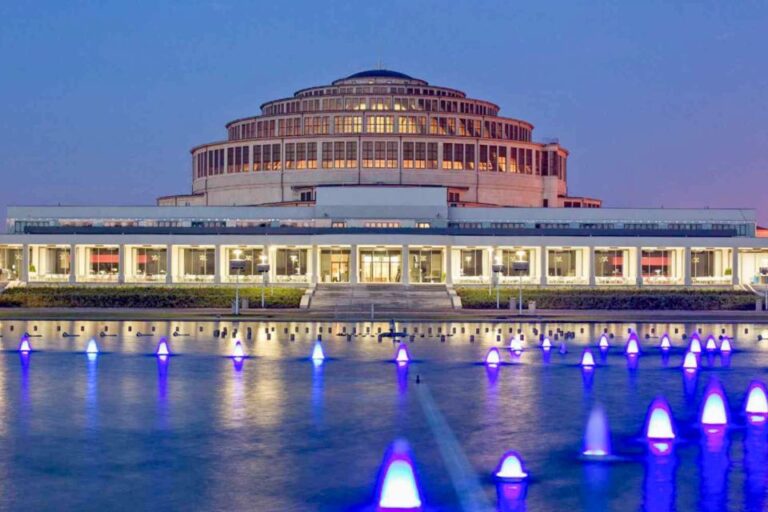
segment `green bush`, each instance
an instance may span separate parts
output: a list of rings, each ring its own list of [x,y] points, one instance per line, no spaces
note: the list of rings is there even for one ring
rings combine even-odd
[[[755,297],[752,293],[730,290],[644,289],[534,289],[523,289],[523,307],[527,307],[528,301],[535,301],[537,309],[653,310],[754,310]],[[477,309],[496,308],[496,293],[489,294],[487,288],[457,288],[456,292],[461,298],[463,307],[467,309]],[[511,297],[516,301],[518,297],[518,290],[513,288],[501,288],[500,293],[502,307],[507,308]]]
[[[57,307],[120,308],[229,308],[236,295],[233,287],[103,287],[69,286],[65,287],[25,287],[13,288],[0,294],[0,307]],[[274,287],[266,289],[264,305],[268,308],[298,308],[304,290],[299,288],[285,288]],[[261,288],[245,287],[240,289],[240,296],[248,299],[251,307],[260,307]]]

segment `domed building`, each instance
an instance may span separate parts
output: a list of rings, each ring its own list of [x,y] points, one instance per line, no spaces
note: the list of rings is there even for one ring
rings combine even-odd
[[[462,206],[573,207],[600,207],[600,200],[567,197],[567,150],[556,141],[534,143],[532,123],[499,115],[500,107],[489,101],[470,98],[462,91],[435,85],[399,72],[380,69],[360,72],[326,85],[298,90],[292,97],[268,101],[261,106],[261,114],[234,120],[227,124],[227,140],[203,144],[192,148],[192,194],[159,198],[158,205],[255,205],[313,203],[318,187],[348,185],[441,186],[447,188],[446,202]]]

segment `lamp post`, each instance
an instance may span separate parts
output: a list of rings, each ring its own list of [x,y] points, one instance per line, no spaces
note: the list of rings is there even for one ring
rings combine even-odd
[[[261,308],[264,309],[265,307],[265,290],[268,283],[268,275],[270,268],[265,254],[260,255],[260,262],[257,266],[257,272],[262,275],[261,303]]]
[[[242,259],[242,255],[243,251],[240,249],[234,249],[233,254],[234,258],[230,259],[229,265],[230,273],[235,273],[236,284],[235,289],[236,293],[233,311],[234,315],[240,315],[240,310],[239,277],[246,265],[246,261]]]
[[[523,313],[522,286],[522,278],[524,273],[529,274],[529,261],[523,259],[527,252],[520,250],[516,251],[517,260],[513,262],[513,270],[518,276],[518,281],[519,285],[518,290],[518,302],[519,314],[522,315]]]
[[[492,266],[493,276],[493,280],[496,290],[496,308],[500,310],[500,293],[499,288],[500,280],[500,276],[503,269],[503,265],[497,259]]]

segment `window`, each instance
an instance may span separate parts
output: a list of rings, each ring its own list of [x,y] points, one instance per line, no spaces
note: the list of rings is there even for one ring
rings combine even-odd
[[[410,273],[409,278],[412,283],[439,283],[444,281],[443,256],[443,250],[435,248],[423,248],[419,249],[415,248],[409,250],[410,264]]]
[[[244,261],[244,269],[234,272],[230,271],[230,277],[232,278],[237,274],[241,277],[252,278],[261,276],[257,269],[257,266],[262,263],[263,250],[260,248],[254,248],[239,247],[235,248],[229,248],[227,251],[227,257],[229,262],[236,261]]]
[[[428,229],[431,227],[431,223],[429,222],[417,222],[416,227],[422,229]]]
[[[458,192],[449,191],[448,194],[448,202],[451,203],[456,203],[460,202],[460,193]]]
[[[368,133],[393,133],[393,116],[369,116],[367,119],[367,127],[366,129]]]
[[[308,142],[307,145],[307,169],[317,169],[317,142]]]
[[[576,277],[576,263],[577,255],[575,250],[548,250],[548,276],[553,277]]]
[[[285,277],[294,276],[305,276],[307,273],[307,257],[308,251],[305,249],[277,249],[276,254],[276,262],[275,267],[276,275]]]
[[[414,168],[414,142],[403,142],[403,168],[407,169]]]
[[[346,221],[332,221],[331,226],[333,228],[345,228],[348,226],[347,225]]]
[[[398,143],[395,141],[391,141],[386,143],[386,168],[396,168],[398,165]]]
[[[335,116],[334,121],[334,132],[342,134],[356,134],[362,132],[362,116]]]
[[[674,258],[671,250],[642,250],[641,259],[642,276],[646,278],[672,277],[673,273],[673,262]]]
[[[625,251],[621,250],[596,250],[594,254],[594,273],[596,277],[602,277],[606,278],[613,277],[623,277],[624,273]]]
[[[460,251],[460,275],[463,277],[482,277],[484,268],[484,255],[485,251],[482,249],[464,249]]]
[[[294,169],[296,165],[296,152],[295,148],[296,144],[292,143],[287,143],[285,146],[285,169]]]
[[[95,247],[87,249],[88,257],[88,276],[117,276],[119,269],[119,249],[116,247],[112,248]]]
[[[489,171],[488,150],[488,145],[480,145],[479,157],[478,164],[478,170],[483,171]]]
[[[320,250],[320,281],[326,283],[345,283],[350,281],[350,259],[351,253],[349,249],[331,248],[325,249]]]
[[[149,281],[156,280],[164,280],[167,273],[167,252],[166,248],[151,248],[137,247],[133,249],[133,258],[134,266],[133,273],[138,280],[145,280]]]
[[[501,250],[500,261],[502,268],[501,274],[504,276],[530,276],[531,270],[532,251],[528,249],[505,249]]]
[[[183,268],[184,276],[190,277],[203,276],[215,276],[215,250],[212,248],[187,248],[183,250]]]
[[[304,190],[306,191],[301,191],[299,195],[299,200],[302,202],[311,202],[313,199],[313,191],[311,190]]]
[[[438,142],[431,142],[427,144],[427,166],[426,164],[427,169],[437,169],[438,163],[438,158],[437,154],[438,150]]]
[[[710,277],[716,277],[715,264],[716,266],[716,255],[714,250],[691,251],[691,275],[693,278]]]
[[[322,142],[322,169],[331,169],[333,162],[333,143],[329,142]]]

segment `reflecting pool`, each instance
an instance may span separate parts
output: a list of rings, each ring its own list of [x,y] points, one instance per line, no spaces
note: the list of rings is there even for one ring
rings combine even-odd
[[[382,478],[382,461],[399,439],[407,441],[409,463],[419,488],[408,492],[427,511],[459,511],[470,502],[491,510],[765,510],[768,476],[768,423],[746,418],[747,391],[768,380],[768,341],[757,341],[768,327],[754,324],[669,324],[396,322],[403,340],[388,339],[389,322],[359,322],[1,321],[0,332],[0,510],[105,510],[124,507],[135,510],[375,511],[386,483],[396,489],[411,470],[396,459],[390,482]],[[587,426],[593,409],[610,425],[610,459],[584,457],[585,432],[604,432]],[[647,436],[650,405],[662,396],[675,434],[663,438],[664,450],[652,449]],[[696,372],[680,371],[693,333],[705,340],[713,333],[718,348],[727,335],[731,351],[701,351]],[[722,391],[727,425],[702,429],[704,392],[710,386]],[[494,477],[504,454],[512,450],[523,459],[526,480],[507,482]],[[408,364],[396,364],[394,356],[401,340],[408,349]],[[624,354],[630,332],[638,338],[639,355]],[[586,347],[593,348],[595,362],[586,373],[581,362]],[[490,348],[498,348],[500,364],[485,365]],[[567,351],[541,349],[544,336],[556,347],[566,343]],[[167,338],[167,355],[158,355],[161,338]],[[19,351],[26,332],[30,350]],[[665,332],[672,348],[660,349]],[[324,359],[312,358],[320,345]],[[605,350],[595,349],[605,334]],[[508,348],[518,339],[520,351]],[[232,352],[240,339],[242,352]]]

